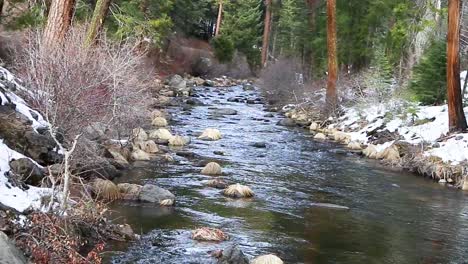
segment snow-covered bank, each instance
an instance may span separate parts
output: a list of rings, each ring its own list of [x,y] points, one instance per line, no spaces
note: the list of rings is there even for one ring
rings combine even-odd
[[[44,196],[50,196],[52,190],[48,188],[40,188],[32,186],[28,186],[25,188],[16,187],[8,178],[10,171],[10,162],[14,160],[23,159],[29,159],[39,168],[43,169],[36,161],[10,148],[0,136],[0,203],[11,208],[13,208],[19,212],[23,212],[29,209],[41,209],[42,205],[41,200]],[[0,107],[13,107],[18,114],[28,119],[31,123],[31,129],[37,134],[37,129],[47,127],[47,123],[40,113],[30,108],[23,99],[16,95],[13,91],[19,90],[26,91],[9,71],[0,67]],[[0,122],[8,122],[2,120]]]

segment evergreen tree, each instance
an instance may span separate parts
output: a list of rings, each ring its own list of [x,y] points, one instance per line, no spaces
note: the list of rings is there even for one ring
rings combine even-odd
[[[260,64],[261,56],[259,47],[261,46],[262,32],[262,4],[261,0],[238,0],[240,1],[226,3],[225,14],[223,25],[221,27],[221,35],[228,37],[234,44],[237,50],[246,55],[249,63],[252,68],[258,68]]]

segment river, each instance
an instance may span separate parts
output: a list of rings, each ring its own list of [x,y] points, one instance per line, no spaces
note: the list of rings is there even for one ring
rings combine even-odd
[[[180,134],[192,136],[192,143],[183,149],[193,155],[176,156],[176,164],[163,165],[152,163],[139,164],[119,180],[123,182],[141,183],[150,182],[168,189],[178,197],[175,208],[164,208],[129,202],[120,202],[112,206],[137,232],[142,234],[142,239],[114,254],[107,263],[217,263],[207,251],[224,248],[233,243],[237,244],[249,258],[268,253],[276,254],[287,263],[461,263],[468,261],[468,195],[460,191],[447,188],[416,175],[383,167],[377,162],[364,159],[356,155],[342,151],[342,147],[335,144],[314,141],[313,136],[303,129],[293,129],[275,125],[281,117],[276,112],[272,118],[262,104],[230,103],[227,98],[260,98],[258,91],[244,91],[242,87],[222,88],[196,88],[197,97],[206,105],[183,110],[179,107],[170,108],[174,117],[173,130]],[[212,160],[222,163],[226,181],[248,185],[255,193],[255,198],[246,200],[234,200],[223,197],[218,190],[202,185],[211,177],[200,175],[201,165]],[[203,226],[220,228],[231,236],[230,240],[220,243],[197,242],[190,239],[191,230]],[[218,128],[224,136],[220,141],[210,142],[197,140],[195,136],[206,128]],[[213,114],[216,108],[228,108],[238,110],[238,115],[221,116]],[[349,207],[349,211],[316,207],[313,203],[329,203]],[[253,147],[253,143],[266,143],[266,148]],[[224,157],[217,152],[225,152]]]

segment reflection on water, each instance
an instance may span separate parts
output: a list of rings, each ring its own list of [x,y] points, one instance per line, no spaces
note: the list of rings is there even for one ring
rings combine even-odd
[[[256,92],[245,92],[238,87],[227,90],[223,96],[214,89],[202,93],[208,96],[199,98],[208,105],[196,107],[189,114],[181,114],[179,109],[175,109],[176,132],[185,135],[193,135],[209,127],[219,128],[223,134],[223,139],[216,142],[203,142],[194,138],[191,145],[184,149],[200,156],[194,159],[177,156],[178,164],[160,167],[150,163],[143,164],[128,173],[121,181],[140,183],[153,182],[172,191],[177,197],[177,206],[173,208],[163,208],[127,202],[116,204],[113,209],[124,215],[135,231],[143,234],[142,240],[132,245],[123,252],[114,256],[110,262],[115,263],[216,263],[208,252],[234,243],[239,244],[245,254],[251,257],[267,253],[277,254],[287,263],[464,263],[468,255],[468,197],[462,192],[451,190],[410,174],[388,170],[373,162],[360,159],[355,156],[335,151],[337,147],[331,144],[315,142],[304,131],[287,129],[275,125],[279,117],[266,118],[262,106],[227,102],[227,98],[235,96],[254,97]],[[226,181],[243,183],[251,187],[257,196],[249,200],[234,200],[223,197],[218,190],[205,187],[202,182],[210,178],[199,174],[203,161],[222,160]],[[219,243],[201,243],[190,240],[190,230],[202,226],[216,227],[225,230],[231,237],[230,241]],[[213,116],[214,107],[231,108],[238,111],[238,115],[225,117]],[[332,203],[352,208],[347,211],[313,207],[311,203]],[[256,148],[251,145],[257,142],[265,142],[268,148]],[[214,151],[223,151],[227,156],[216,156]],[[220,100],[216,105],[212,104],[212,100]]]

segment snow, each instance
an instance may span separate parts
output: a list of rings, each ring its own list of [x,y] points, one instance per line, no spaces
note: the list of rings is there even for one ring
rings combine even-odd
[[[455,165],[468,160],[468,134],[458,134],[452,137],[445,142],[440,143],[440,147],[431,149],[424,154],[427,156],[433,156],[440,157],[444,162],[449,163]]]
[[[11,149],[0,139],[0,203],[15,209],[20,212],[23,212],[29,208],[34,209],[41,209],[41,197],[51,194],[51,189],[45,188],[41,188],[29,186],[28,190],[23,190],[17,187],[12,187],[7,178],[5,174],[10,170],[9,162],[15,159],[28,158],[23,155]]]

